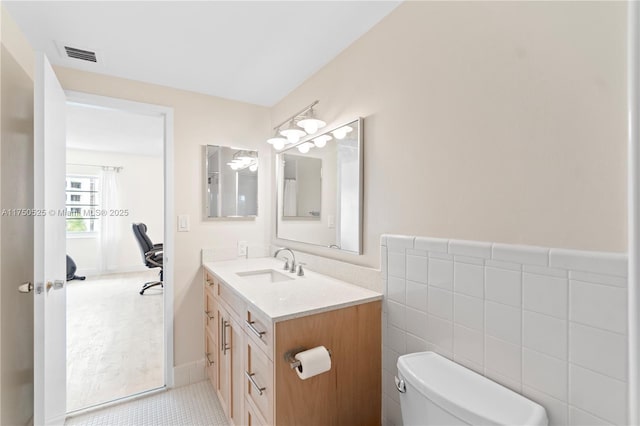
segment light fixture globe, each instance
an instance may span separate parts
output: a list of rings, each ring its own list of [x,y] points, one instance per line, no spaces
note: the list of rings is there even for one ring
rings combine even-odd
[[[280,134],[285,137],[286,137],[289,143],[297,143],[302,137],[307,134],[303,131],[296,127],[292,119],[289,124],[286,128],[280,130]]]
[[[315,134],[322,127],[326,126],[325,122],[316,118],[306,118],[300,121],[296,124],[304,129],[308,135]]]
[[[305,130],[306,133],[310,135],[315,133],[322,127],[326,126],[326,122],[317,118],[312,107],[303,117],[302,119],[297,122],[297,125]]]
[[[300,153],[308,153],[310,150],[314,145],[315,144],[307,142],[302,144],[297,147]]]
[[[347,134],[354,130],[353,129],[353,128],[349,126],[344,126],[342,127],[337,129],[332,132],[333,134],[336,138],[337,139],[341,140],[345,138]]]
[[[288,140],[282,137],[278,136],[275,136],[267,140],[267,143],[271,144],[274,148],[274,149],[279,150],[283,149],[284,147],[288,142]]]
[[[278,150],[282,150],[285,146],[287,142],[287,140],[283,138],[279,138],[279,140],[273,144],[274,149]]]
[[[314,145],[319,148],[323,148],[327,143],[329,140],[333,139],[331,136],[327,135],[322,135],[312,140],[314,144]]]

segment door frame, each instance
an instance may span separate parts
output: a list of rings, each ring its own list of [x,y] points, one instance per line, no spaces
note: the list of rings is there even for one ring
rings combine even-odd
[[[163,265],[164,287],[163,285],[164,311],[164,379],[166,388],[172,388],[174,384],[174,331],[173,327],[174,321],[174,288],[175,236],[173,232],[175,228],[174,199],[174,139],[173,108],[159,105],[138,102],[75,91],[65,90],[68,103],[74,103],[102,108],[120,110],[145,115],[160,116],[164,117],[164,151],[163,155],[164,177],[164,218]]]

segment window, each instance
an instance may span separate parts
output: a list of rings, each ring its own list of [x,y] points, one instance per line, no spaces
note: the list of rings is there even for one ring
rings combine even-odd
[[[66,229],[68,234],[73,234],[77,235],[94,233],[98,231],[99,227],[99,206],[100,194],[99,192],[100,184],[98,176],[86,176],[68,175],[66,179]]]

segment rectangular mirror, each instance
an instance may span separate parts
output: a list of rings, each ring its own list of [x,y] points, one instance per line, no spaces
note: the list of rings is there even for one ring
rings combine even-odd
[[[206,145],[205,150],[205,198],[204,203],[205,207],[204,218],[251,218],[257,216],[258,196],[258,151],[212,145]]]
[[[277,238],[327,247],[361,254],[362,216],[362,119],[360,118],[309,137],[279,153],[277,157],[276,171],[277,175],[277,196],[276,229]]]

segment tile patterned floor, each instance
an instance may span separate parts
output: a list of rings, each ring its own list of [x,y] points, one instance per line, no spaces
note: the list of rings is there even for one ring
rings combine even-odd
[[[164,386],[163,362],[163,305],[162,288],[155,287],[146,291],[144,297],[138,294],[143,283],[157,279],[157,271],[150,271],[89,277],[84,281],[69,281],[67,289],[67,411],[72,411]]]
[[[67,418],[65,425],[104,426],[201,426],[207,425],[220,426],[228,426],[227,422],[213,387],[208,380],[163,392],[111,407],[80,415]]]

